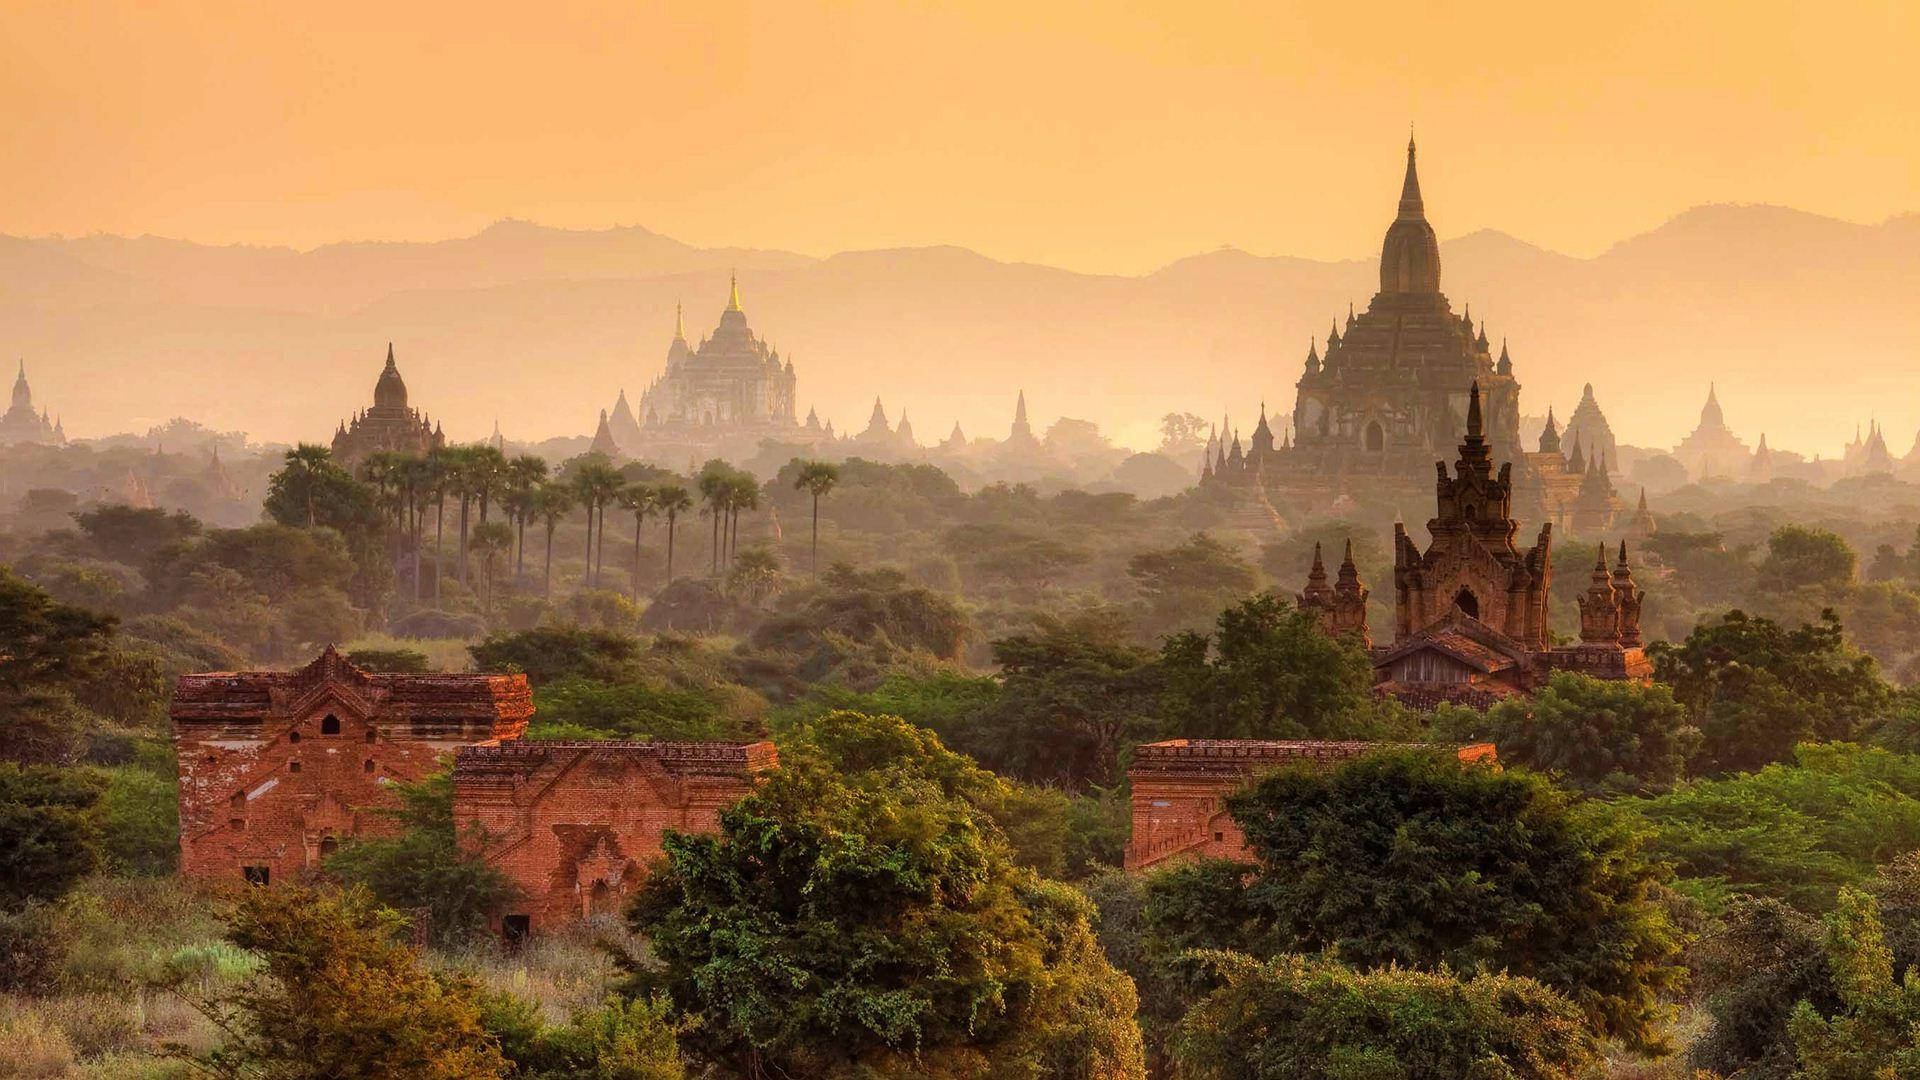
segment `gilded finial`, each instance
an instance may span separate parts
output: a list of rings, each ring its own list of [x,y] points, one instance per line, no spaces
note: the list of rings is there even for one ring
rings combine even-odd
[[[738,312],[742,310],[737,281],[737,274],[730,274],[730,295],[727,311]]]

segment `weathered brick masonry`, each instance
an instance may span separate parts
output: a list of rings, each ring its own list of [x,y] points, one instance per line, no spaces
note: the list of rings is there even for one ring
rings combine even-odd
[[[519,737],[533,711],[529,688],[524,676],[368,674],[328,648],[312,663],[294,672],[225,672],[182,676],[171,706],[178,755],[181,870],[200,878],[277,882],[299,879],[345,838],[391,827],[374,809],[393,805],[389,783],[417,779],[434,770],[436,759],[462,745]]]
[[[490,862],[502,868],[525,896],[506,916],[515,934],[597,914],[615,914],[661,852],[665,832],[717,832],[720,813],[750,790],[755,775],[773,767],[777,759],[772,743],[546,741],[532,740],[461,748],[454,762],[456,820],[464,838],[483,847]]]
[[[777,764],[773,744],[531,741],[520,738],[534,709],[525,676],[369,674],[329,649],[300,671],[196,674],[179,679],[172,706],[179,771],[181,872],[206,880],[277,884],[309,877],[343,839],[393,828],[378,810],[396,805],[389,784],[419,779],[454,757],[455,817],[461,832],[522,888],[526,899],[502,915],[505,928],[516,934],[617,908],[660,854],[666,831],[716,832],[720,812],[749,790],[755,776]]]
[[[1310,762],[1329,767],[1383,746],[1379,743],[1347,741],[1173,740],[1138,747],[1128,773],[1131,784],[1132,835],[1123,857],[1127,870],[1144,869],[1170,860],[1192,858],[1243,858],[1246,852],[1245,838],[1225,806],[1225,798],[1262,772],[1298,762]],[[1457,749],[1463,761],[1493,760],[1496,751],[1492,744],[1475,744]]]

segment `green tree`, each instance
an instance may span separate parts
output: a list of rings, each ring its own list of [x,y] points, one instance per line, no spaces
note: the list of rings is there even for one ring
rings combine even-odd
[[[604,553],[604,525],[605,509],[625,486],[625,481],[617,469],[604,461],[591,456],[574,467],[570,482],[576,502],[587,512],[587,556],[584,585],[590,587],[598,584]]]
[[[1131,985],[1100,954],[1089,927],[1090,906],[1077,892],[1014,867],[1006,842],[966,804],[945,794],[935,778],[905,764],[849,772],[834,770],[819,756],[803,753],[783,758],[782,768],[723,816],[719,835],[668,837],[666,861],[649,879],[631,914],[633,929],[648,936],[658,963],[641,981],[665,990],[689,1024],[685,1043],[701,1058],[744,1075],[931,1077],[1037,1075],[1099,1079],[1143,1076]],[[855,737],[848,753],[871,749],[871,739]]]
[[[1789,1023],[1800,1068],[1794,1075],[1799,1080],[1866,1080],[1920,1075],[1920,973],[1910,969],[1904,981],[1895,981],[1893,955],[1885,940],[1877,903],[1869,894],[1852,888],[1842,888],[1836,910],[1826,918],[1825,952],[1843,1010],[1833,1017],[1823,1017],[1811,1002],[1802,1002]]]
[[[492,839],[478,832],[462,837],[455,824],[452,773],[440,770],[415,782],[400,782],[390,786],[400,806],[375,812],[393,823],[397,831],[385,836],[362,835],[347,842],[326,861],[326,869],[344,881],[365,886],[379,903],[399,910],[423,912],[429,940],[446,945],[467,940],[487,930],[488,917],[518,895],[511,881],[481,856]]]
[[[711,573],[717,576],[720,570],[722,549],[722,526],[730,511],[731,502],[737,491],[731,480],[731,469],[723,462],[714,459],[706,464],[696,479],[696,488],[705,507],[702,512],[712,517]]]
[[[201,1055],[181,1046],[174,1049],[206,1075],[232,1080],[266,1075],[279,1080],[480,1080],[505,1077],[509,1067],[480,1021],[477,988],[458,977],[440,977],[422,968],[414,951],[396,942],[403,920],[358,889],[339,894],[290,888],[248,890],[233,911],[226,940],[258,957],[256,973],[236,987],[196,1001],[226,1038],[220,1047]]]
[[[1803,588],[1816,588],[1829,591],[1841,590],[1853,583],[1858,556],[1842,537],[1832,531],[1789,524],[1776,528],[1767,541],[1768,554],[1759,566],[1758,581],[1761,588],[1768,591],[1787,591]]]
[[[1232,953],[1200,953],[1194,960],[1211,968],[1222,984],[1196,1003],[1181,1023],[1176,1052],[1181,1077],[1207,1080],[1581,1080],[1599,1067],[1600,1054],[1579,1007],[1532,979],[1481,973],[1463,981],[1450,973],[1390,968],[1361,973],[1323,959],[1286,955],[1263,961]]]
[[[106,786],[100,777],[90,773],[47,766],[0,762],[0,907],[12,908],[31,900],[50,900],[60,897],[101,863],[101,828],[99,804]]]
[[[839,469],[834,465],[824,461],[809,460],[801,463],[793,482],[795,489],[807,491],[811,498],[812,537],[811,544],[813,573],[817,577],[819,572],[818,553],[820,499],[833,489],[839,478]]]
[[[1773,621],[1734,610],[1717,620],[1702,622],[1680,643],[1659,642],[1652,646],[1656,680],[1669,685],[1703,735],[1703,746],[1690,767],[1695,774],[1716,775],[1757,769],[1769,763],[1789,759],[1795,746],[1804,741],[1854,741],[1888,710],[1891,693],[1872,658],[1849,645],[1837,618],[1829,611],[1820,622],[1790,630]]]
[[[1359,643],[1329,637],[1322,630],[1317,617],[1272,594],[1258,594],[1220,612],[1213,635],[1185,631],[1166,640],[1161,661],[1166,688],[1163,707],[1167,729],[1189,737],[1228,738],[1340,738],[1378,735],[1394,728],[1394,711],[1374,699],[1372,662]]]
[[[1229,547],[1202,532],[1173,548],[1138,553],[1128,561],[1128,571],[1145,603],[1144,625],[1152,633],[1167,633],[1204,624],[1208,616],[1251,593],[1258,586],[1259,574]]]
[[[545,539],[545,549],[543,575],[543,594],[551,596],[553,541],[555,532],[559,524],[572,510],[574,503],[574,492],[567,486],[549,483],[540,486],[535,494],[534,512],[543,524]]]
[[[109,558],[134,566],[144,566],[165,547],[197,537],[202,531],[202,523],[184,511],[168,511],[157,508],[139,508],[109,503],[75,513],[73,518],[83,533]]]
[[[611,682],[622,679],[627,664],[639,655],[641,641],[632,635],[612,630],[550,625],[502,634],[494,634],[467,649],[479,672],[524,673],[535,689],[566,676],[575,675]]]
[[[520,583],[523,573],[526,525],[537,515],[539,507],[539,492],[547,477],[549,468],[545,459],[532,455],[519,455],[506,465],[505,478],[506,488],[502,495],[502,507],[506,511],[515,530],[515,583]]]
[[[1701,735],[1666,686],[1602,680],[1560,671],[1535,696],[1506,699],[1480,715],[1469,710],[1447,711],[1434,721],[1437,731],[1464,741],[1493,741],[1503,762],[1554,774],[1563,783],[1590,795],[1652,794],[1668,790],[1683,777],[1687,763],[1701,744]]]
[[[642,529],[646,515],[657,506],[657,492],[654,487],[644,484],[631,484],[621,490],[617,497],[619,504],[634,515],[634,536],[631,575],[632,598],[637,603],[640,597],[641,553]]]
[[[1256,862],[1244,884],[1251,915],[1237,932],[1240,950],[1259,956],[1327,950],[1343,962],[1365,969],[1391,963],[1426,969],[1501,970],[1536,979],[1573,999],[1599,1031],[1637,1045],[1656,1044],[1664,994],[1678,985],[1682,971],[1674,962],[1683,938],[1655,896],[1662,877],[1628,818],[1597,802],[1580,804],[1540,775],[1460,762],[1452,754],[1405,749],[1375,753],[1328,771],[1305,765],[1281,768],[1227,799]],[[1156,903],[1177,910],[1192,877],[1172,873],[1155,882]]]
[[[513,535],[509,525],[499,522],[483,522],[474,528],[468,545],[475,551],[479,552],[482,560],[487,600],[490,608],[493,604],[495,579],[494,572],[497,561],[512,547]]]
[[[310,528],[317,524],[317,509],[318,493],[331,472],[339,470],[332,463],[329,449],[317,444],[301,443],[285,454],[284,485],[289,497],[304,507],[306,525]]]
[[[1042,615],[1031,633],[1013,635],[993,642],[993,658],[1001,672],[1002,688],[991,708],[949,729],[956,746],[996,770],[1032,782],[1058,784],[1072,791],[1120,781],[1120,753],[1164,727],[1158,719],[1163,685],[1156,654],[1132,643],[1125,620],[1094,614],[1065,621]]]
[[[1846,744],[1807,744],[1796,749],[1793,762],[1771,764],[1758,772],[1687,783],[1660,797],[1629,804],[1653,827],[1652,851],[1673,866],[1690,890],[1712,897],[1729,892],[1779,898],[1811,913],[1827,910],[1840,886],[1866,881],[1877,866],[1920,846],[1920,757]]]
[[[683,486],[676,484],[663,484],[656,489],[655,498],[657,508],[666,516],[668,533],[666,565],[667,583],[672,583],[674,552],[678,517],[692,506],[692,498]]]
[[[508,995],[492,994],[482,1002],[482,1019],[489,1031],[500,1039],[502,1053],[514,1066],[513,1076],[526,1080],[682,1080],[687,1074],[678,1049],[671,1005],[663,997],[608,1000],[597,1008],[576,1010],[562,1026],[544,1023],[537,1005]]]

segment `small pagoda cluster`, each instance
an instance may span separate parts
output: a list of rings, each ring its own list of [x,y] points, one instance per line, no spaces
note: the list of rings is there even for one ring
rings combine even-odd
[[[1549,635],[1552,523],[1543,524],[1529,548],[1517,547],[1512,463],[1494,469],[1492,448],[1485,434],[1477,384],[1470,391],[1465,434],[1451,474],[1444,462],[1436,462],[1437,514],[1427,523],[1431,541],[1423,550],[1400,523],[1394,527],[1395,632],[1392,643],[1373,648],[1366,618],[1367,588],[1360,582],[1350,543],[1334,584],[1330,586],[1318,547],[1300,607],[1317,613],[1328,633],[1354,636],[1371,647],[1378,690],[1420,708],[1450,702],[1480,706],[1537,688],[1554,670],[1570,670],[1605,679],[1640,680],[1650,677],[1651,666],[1643,651],[1639,620],[1644,593],[1633,579],[1625,540],[1619,541],[1617,560],[1609,567],[1603,544],[1591,583],[1580,599],[1581,641],[1572,645],[1552,645]]]

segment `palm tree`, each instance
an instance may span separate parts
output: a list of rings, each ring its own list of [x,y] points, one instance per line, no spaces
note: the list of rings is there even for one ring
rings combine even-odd
[[[721,546],[721,528],[733,491],[733,485],[729,482],[728,469],[723,463],[715,461],[708,464],[697,479],[697,486],[706,508],[702,511],[711,515],[713,520],[711,571],[715,575],[719,574]]]
[[[641,533],[645,516],[656,504],[656,490],[645,484],[634,484],[623,489],[618,495],[620,505],[634,514],[635,523],[632,574],[632,598],[637,602],[639,598],[640,588]]]
[[[470,460],[471,480],[477,503],[479,521],[484,524],[489,521],[489,506],[494,496],[504,490],[509,484],[508,463],[501,451],[486,443],[470,447]]]
[[[668,535],[666,566],[667,583],[671,583],[673,579],[674,545],[678,515],[692,506],[692,499],[685,488],[677,484],[664,484],[655,489],[655,505],[667,518]]]
[[[524,556],[524,540],[525,526],[534,514],[535,493],[548,474],[548,463],[535,455],[519,455],[506,466],[507,489],[502,498],[502,505],[508,512],[516,529],[515,582],[521,578]]]
[[[469,546],[482,555],[486,587],[486,601],[490,612],[494,602],[494,567],[497,557],[509,549],[512,543],[512,532],[508,525],[500,523],[481,523],[473,531]]]
[[[604,508],[624,486],[624,479],[616,469],[602,461],[588,460],[577,467],[572,481],[576,496],[587,512],[588,540],[588,565],[586,584],[597,585],[604,554]],[[596,533],[596,515],[600,525]]]
[[[458,576],[463,585],[469,584],[469,566],[467,556],[467,548],[470,529],[470,513],[476,492],[475,485],[480,476],[475,466],[475,447],[456,446],[442,450],[442,458],[446,488],[459,499]]]
[[[812,501],[812,569],[814,576],[818,577],[818,535],[820,499],[834,488],[840,472],[834,464],[815,460],[802,461],[793,485],[796,490],[805,490],[810,493]]]
[[[289,477],[298,483],[303,493],[307,514],[307,528],[313,528],[316,524],[316,506],[315,497],[319,479],[331,464],[331,453],[329,448],[318,444],[300,443],[294,449],[286,451],[284,460]]]
[[[729,502],[731,523],[728,562],[731,563],[738,550],[739,519],[741,511],[758,509],[761,486],[752,475],[743,471],[736,471],[731,478],[732,493]]]
[[[427,471],[428,485],[436,512],[436,547],[434,588],[433,593],[436,606],[440,603],[442,592],[444,537],[444,517],[445,501],[450,483],[450,473],[447,450],[437,447],[428,454]]]
[[[543,594],[550,596],[553,539],[556,528],[571,510],[574,502],[574,493],[568,486],[557,483],[545,483],[536,488],[534,513],[544,523],[546,543]]]
[[[431,468],[426,458],[413,455],[400,455],[393,471],[403,499],[404,527],[412,555],[413,596],[416,602],[421,599],[423,586],[421,575],[422,526],[425,507],[429,498],[428,489],[431,485]]]

